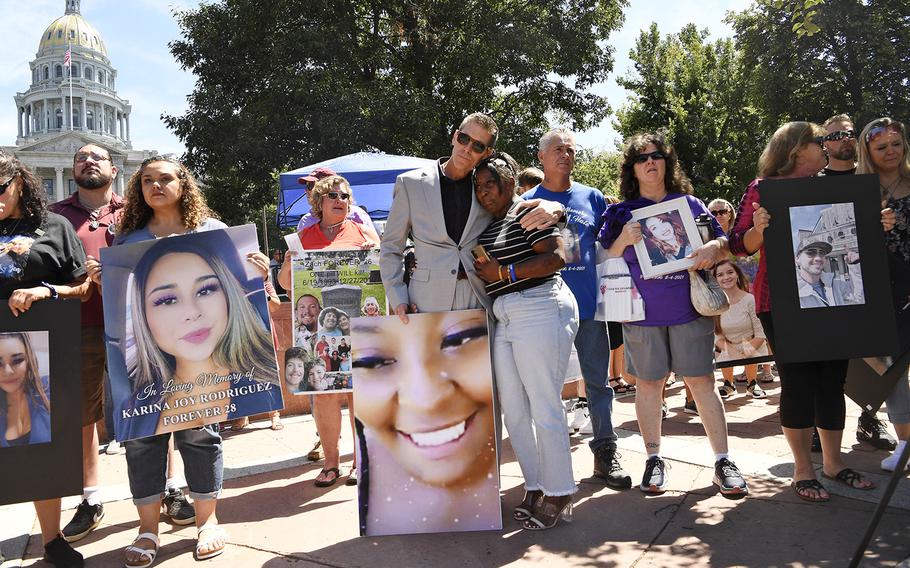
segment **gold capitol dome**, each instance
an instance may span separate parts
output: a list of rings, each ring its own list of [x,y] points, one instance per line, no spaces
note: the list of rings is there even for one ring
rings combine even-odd
[[[97,30],[82,17],[80,10],[80,0],[66,0],[66,13],[52,22],[44,31],[39,44],[38,52],[39,56],[50,50],[61,49],[65,50],[68,46],[81,47],[84,55],[86,50],[95,51],[106,59],[107,53],[103,40]]]

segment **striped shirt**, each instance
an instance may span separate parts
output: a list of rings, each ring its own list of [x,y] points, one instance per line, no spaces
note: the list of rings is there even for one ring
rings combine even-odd
[[[503,267],[513,264],[517,265],[536,256],[533,245],[549,237],[559,236],[559,230],[554,226],[546,229],[526,231],[520,226],[520,221],[531,209],[525,209],[516,215],[514,210],[521,201],[515,201],[503,219],[495,220],[480,236],[478,241],[492,257],[496,259]],[[484,285],[488,295],[492,298],[506,294],[532,288],[542,283],[555,279],[558,271],[548,276],[520,279],[510,284],[506,279]]]

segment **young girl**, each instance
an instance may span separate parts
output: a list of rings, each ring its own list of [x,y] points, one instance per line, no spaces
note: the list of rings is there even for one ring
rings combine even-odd
[[[715,333],[715,361],[719,362],[760,357],[770,355],[764,333],[756,314],[754,296],[748,292],[748,280],[740,267],[730,260],[723,260],[713,268],[714,275],[730,302],[730,309],[716,318]],[[766,394],[757,382],[757,363],[745,365],[745,375],[747,379],[747,391],[755,398],[764,398]],[[733,367],[723,367],[724,383],[720,390],[722,397],[726,398],[736,392],[733,380]]]

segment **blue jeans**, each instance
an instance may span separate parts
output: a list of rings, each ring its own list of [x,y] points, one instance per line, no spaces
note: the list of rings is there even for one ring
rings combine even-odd
[[[207,426],[202,428],[173,432],[176,449],[180,451],[184,465],[184,474],[186,478],[190,495],[194,500],[217,499],[221,491],[223,480],[223,453],[222,440],[216,426]],[[166,482],[168,442],[172,433],[168,433],[124,442],[130,487],[134,505],[139,506],[159,502],[164,495]]]
[[[617,438],[612,423],[612,406],[615,392],[609,385],[609,371],[610,349],[606,322],[591,319],[579,321],[578,331],[574,341],[585,386],[588,407],[593,429],[593,437],[589,444],[592,453],[608,444],[615,444]]]
[[[496,320],[493,343],[493,357],[498,393],[510,439],[523,473],[527,490],[541,490],[547,495],[569,495],[576,491],[572,468],[568,430],[560,396],[573,339],[577,330],[577,306],[573,295],[560,278],[526,290],[515,292],[496,298],[493,305],[493,314]]]

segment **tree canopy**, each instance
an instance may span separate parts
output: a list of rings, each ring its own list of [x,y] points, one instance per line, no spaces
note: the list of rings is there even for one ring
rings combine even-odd
[[[273,175],[276,171],[362,150],[431,157],[447,153],[451,132],[465,115],[477,110],[491,114],[501,127],[501,147],[521,161],[530,162],[539,136],[549,128],[548,116],[566,117],[573,129],[582,130],[600,122],[611,110],[605,99],[589,92],[589,86],[605,80],[613,65],[613,53],[606,40],[622,23],[622,9],[628,0],[437,0],[419,3],[403,0],[226,0],[176,14],[183,37],[169,46],[176,60],[198,78],[185,115],[162,117],[187,147],[186,162],[207,180],[209,202],[229,223],[249,220],[266,204],[275,202],[276,188]]]

